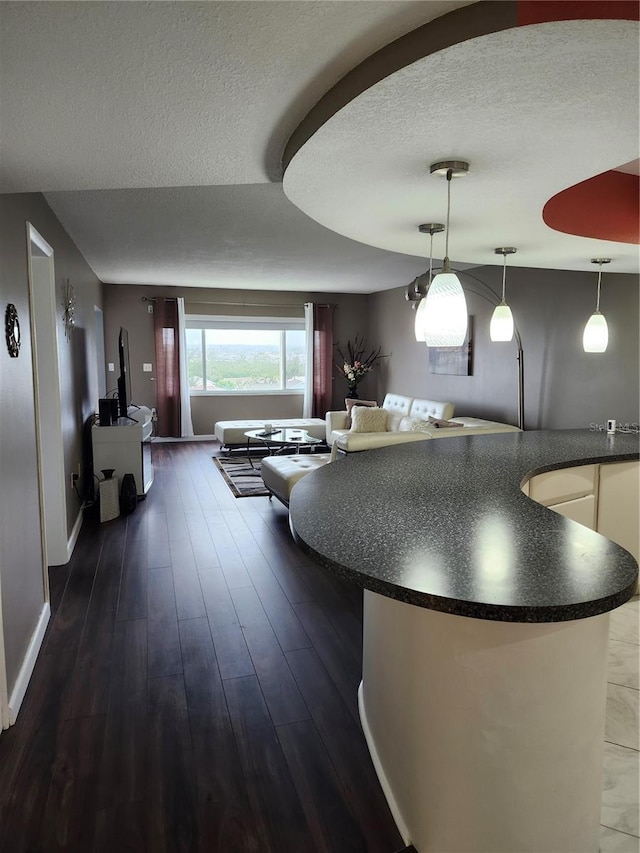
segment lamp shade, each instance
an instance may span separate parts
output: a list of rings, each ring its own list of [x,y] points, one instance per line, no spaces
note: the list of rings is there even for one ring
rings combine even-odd
[[[425,322],[424,326],[425,334],[425,343],[429,346],[438,346],[445,347],[462,346],[467,334],[468,315],[466,301],[462,287],[459,280],[455,274],[450,272],[443,272],[434,277],[424,302]]]
[[[507,342],[512,340],[514,332],[514,323],[512,311],[506,303],[502,303],[497,305],[493,313],[490,324],[490,339],[494,342]]]
[[[426,309],[426,298],[422,298],[419,303],[415,313],[415,319],[414,324],[416,341],[421,342],[425,342],[425,331]]]
[[[608,344],[608,327],[606,319],[600,311],[596,311],[589,319],[585,327],[583,335],[583,348],[585,352],[591,352],[600,353],[606,351]]]

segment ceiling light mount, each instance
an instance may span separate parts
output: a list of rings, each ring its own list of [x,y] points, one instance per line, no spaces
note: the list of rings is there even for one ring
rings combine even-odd
[[[434,234],[443,232],[445,228],[444,224],[440,223],[428,223],[426,224],[422,224],[418,226],[418,230],[420,233],[434,235]]]
[[[451,174],[451,178],[464,177],[469,171],[469,164],[467,161],[459,160],[443,160],[431,164],[430,169],[430,174],[437,174],[448,178],[450,172]]]
[[[502,247],[500,248],[495,248],[494,251],[495,254],[499,254],[504,256],[517,253],[517,249],[513,247]]]

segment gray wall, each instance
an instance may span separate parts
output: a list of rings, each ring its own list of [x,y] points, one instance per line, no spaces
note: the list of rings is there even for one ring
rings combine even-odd
[[[28,295],[26,222],[30,222],[55,250],[56,301],[60,306],[58,331],[66,489],[69,534],[78,515],[80,503],[70,488],[70,474],[82,459],[82,423],[93,410],[96,382],[94,305],[102,305],[100,284],[40,194],[0,195],[0,288],[2,312],[11,301],[19,311],[22,338],[20,357],[10,359],[3,338],[0,357],[0,479],[2,485],[0,515],[0,573],[8,686],[11,691],[44,602],[43,575],[39,521],[39,506],[29,308]],[[76,310],[77,332],[69,343],[65,338],[62,323],[62,283],[68,277],[73,285],[77,299]]]
[[[344,341],[358,333],[367,334],[369,297],[364,295],[300,293],[281,291],[243,291],[219,289],[179,288],[121,285],[104,285],[105,325],[105,348],[106,362],[115,364],[115,371],[107,374],[107,389],[115,388],[118,372],[118,356],[117,347],[119,326],[127,327],[129,339],[133,400],[137,405],[156,406],[155,382],[149,378],[155,376],[155,350],[152,315],[148,313],[148,304],[141,297],[184,297],[187,313],[223,313],[240,316],[259,315],[292,315],[291,305],[300,306],[296,316],[303,316],[303,304],[308,301],[337,304],[334,314],[334,339]],[[302,395],[269,396],[201,396],[192,398],[192,418],[195,435],[211,435],[216,421],[229,419],[295,417],[302,413]],[[343,408],[345,389],[337,378],[334,383],[334,408]],[[143,373],[142,366],[145,362],[153,364],[153,373]],[[246,307],[225,303],[247,303]],[[256,303],[265,307],[251,308]]]
[[[507,271],[507,296],[523,341],[525,374],[525,428],[584,428],[612,417],[626,423],[639,421],[639,322],[638,277],[604,271],[601,306],[609,326],[609,347],[605,354],[589,354],[582,351],[582,331],[595,306],[597,273],[595,269],[586,273],[512,268]],[[517,423],[517,368],[515,343],[490,343],[489,322],[494,307],[482,298],[468,293],[469,313],[474,316],[473,375],[467,377],[430,374],[428,368],[428,349],[415,341],[413,331],[414,312],[404,298],[404,287],[370,296],[370,337],[392,355],[375,374],[377,396],[381,399],[387,390],[430,399],[453,401],[459,414]],[[501,267],[485,267],[470,271],[499,294],[501,283]],[[462,276],[463,285],[482,290],[474,281]]]

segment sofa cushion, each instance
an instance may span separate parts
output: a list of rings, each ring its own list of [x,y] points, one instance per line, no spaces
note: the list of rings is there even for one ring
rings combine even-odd
[[[448,420],[454,415],[454,404],[449,402],[444,402],[417,398],[412,401],[409,413],[408,411],[409,416],[426,420],[431,416],[440,419]]]
[[[388,412],[387,421],[387,430],[394,432],[399,431],[401,423],[406,416],[404,416],[398,413]]]
[[[392,445],[401,444],[433,439],[438,434],[434,431],[430,433],[412,432],[389,432],[357,433],[350,431],[336,438],[332,450],[335,456],[339,450],[347,453],[382,448]],[[443,429],[442,434],[447,433]]]
[[[382,406],[387,411],[402,416],[407,416],[409,414],[413,398],[408,396],[388,393],[385,397]]]
[[[377,407],[377,401],[362,400],[351,398],[345,398],[345,405],[347,416],[345,427],[346,429],[350,429],[352,421],[351,416],[351,411],[354,406],[373,407]]]
[[[383,408],[354,406],[351,411],[352,419],[351,431],[358,433],[386,432],[387,424],[387,413]]]
[[[398,427],[398,431],[403,432],[431,432],[432,427],[429,421],[420,418],[408,417],[403,417]]]
[[[456,428],[440,429],[432,425],[432,437],[445,438],[452,438],[460,436],[493,434],[495,433],[522,432],[519,428],[509,424],[470,417],[460,417],[456,420],[460,421],[461,426]]]
[[[519,428],[508,424],[490,421],[469,417],[458,417],[461,427],[441,429],[425,421],[426,426],[425,431],[408,430],[395,432],[365,433],[344,432],[336,435],[332,451],[354,452],[384,447],[390,445],[428,439],[454,438],[462,436],[512,432],[520,432]]]

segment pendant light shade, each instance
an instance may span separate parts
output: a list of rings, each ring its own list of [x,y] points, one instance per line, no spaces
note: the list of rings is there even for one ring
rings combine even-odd
[[[507,342],[512,340],[514,331],[514,324],[512,312],[509,306],[504,302],[495,307],[490,324],[490,339],[494,342]]]
[[[457,276],[447,270],[435,276],[424,300],[425,304],[425,342],[428,346],[449,347],[462,346],[466,338],[468,318],[466,301],[462,287]]]
[[[602,265],[610,262],[611,259],[592,259],[591,263],[597,263],[599,266],[598,276],[596,309],[589,319],[584,329],[583,336],[583,348],[585,352],[597,353],[601,353],[606,351],[608,344],[608,327],[606,319],[600,311],[600,297],[601,287]]]
[[[601,353],[606,351],[608,344],[608,327],[606,319],[600,311],[596,311],[589,319],[585,327],[583,335],[583,347],[585,352]]]
[[[494,249],[495,254],[503,254],[502,302],[495,309],[492,316],[490,324],[490,338],[492,342],[507,342],[512,340],[514,332],[514,322],[512,312],[506,301],[506,258],[508,254],[514,254],[517,250],[512,247],[504,247]]]
[[[463,289],[457,276],[451,271],[448,254],[451,190],[451,177],[467,175],[469,164],[463,161],[443,161],[431,165],[430,169],[431,173],[445,175],[447,180],[447,212],[445,237],[446,241],[445,254],[442,272],[434,277],[425,300],[425,343],[429,346],[449,347],[462,346],[467,335],[468,311]]]
[[[444,225],[440,223],[429,223],[418,226],[419,233],[427,233],[431,235],[430,244],[429,271],[427,284],[422,293],[422,298],[417,307],[414,324],[415,338],[417,342],[425,342],[426,302],[426,295],[430,288],[433,276],[433,235],[444,231]]]
[[[414,324],[415,338],[417,342],[425,342],[426,297],[423,297],[420,301],[416,310]]]

